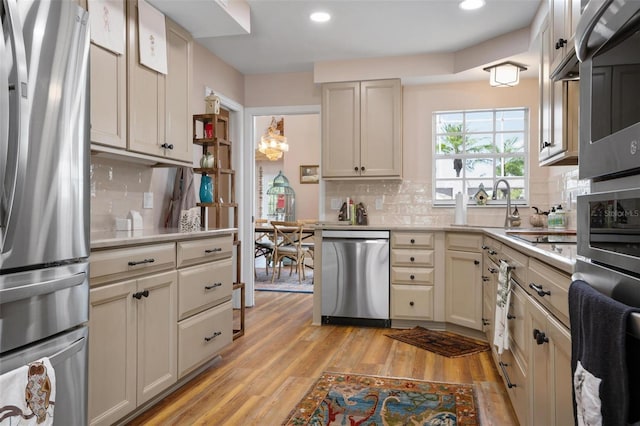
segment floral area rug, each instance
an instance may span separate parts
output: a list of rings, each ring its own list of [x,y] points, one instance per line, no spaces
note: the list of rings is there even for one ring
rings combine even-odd
[[[255,285],[255,290],[260,291],[292,292],[305,293],[313,293],[313,270],[308,268],[305,271],[305,279],[300,283],[297,273],[289,274],[289,268],[284,266],[279,279],[277,275],[274,283],[271,282],[272,276],[272,269],[269,268],[270,275],[267,275],[264,268],[256,268],[256,277],[254,281]]]
[[[458,384],[423,381],[408,379],[333,373],[324,373],[291,412],[283,425],[422,425],[435,426],[478,425],[473,386],[468,384]]]
[[[418,326],[411,329],[401,331],[391,334],[386,334],[389,337],[447,357],[458,357],[477,353],[490,350],[490,345],[486,342],[466,337],[452,332],[431,330]]]

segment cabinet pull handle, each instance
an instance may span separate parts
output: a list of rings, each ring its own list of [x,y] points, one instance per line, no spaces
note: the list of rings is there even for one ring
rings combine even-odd
[[[517,387],[517,385],[511,382],[507,372],[506,373],[505,367],[507,367],[509,365],[505,363],[501,361],[500,360],[499,365],[500,367],[507,383],[507,387],[511,389],[512,388]]]
[[[411,274],[410,277],[411,280],[414,280],[415,279],[415,275]]]
[[[164,143],[160,146],[165,149],[173,150],[174,146],[173,144]]]
[[[550,296],[551,294],[551,292],[547,290],[545,291],[542,286],[537,285],[533,282],[529,284],[529,288],[530,288],[536,292],[540,297],[544,297],[546,295]]]
[[[139,300],[143,297],[148,297],[149,295],[149,291],[147,290],[145,290],[141,292],[137,292],[132,295],[132,297],[137,299]]]
[[[141,261],[129,261],[128,264],[130,266],[134,266],[142,264],[152,263],[156,262],[154,258],[148,258],[150,259],[145,259]]]
[[[557,50],[563,47],[567,44],[567,40],[562,38],[559,38],[555,45],[555,49]]]
[[[480,263],[480,261],[476,260],[474,260],[474,265],[479,265]]]
[[[499,271],[497,269],[490,267],[486,269],[488,270],[488,271],[493,274],[495,274]]]
[[[537,329],[533,329],[533,337],[538,345],[541,345],[549,342],[549,340],[546,336],[545,333]]]
[[[487,282],[491,279],[490,278],[486,276],[482,276],[482,280],[483,282]]]
[[[489,247],[485,245],[483,245],[480,247],[484,250],[490,249],[489,248]]]
[[[210,290],[215,288],[223,286],[221,282],[217,282],[213,284],[208,286],[204,286],[205,290]]]
[[[210,249],[206,249],[205,252],[207,254],[218,252],[221,252],[222,250],[222,248],[221,248],[217,247],[219,248]]]
[[[510,320],[516,319],[516,316],[509,313],[507,315],[507,319]]]
[[[414,306],[414,302],[412,301],[410,301],[409,304],[410,306]]]
[[[488,252],[490,255],[495,255],[498,253],[495,251],[490,249]]]
[[[482,318],[482,323],[485,327],[486,326],[490,325],[490,321],[488,319],[484,318]]]
[[[207,342],[209,342],[215,338],[221,335],[223,333],[219,331],[215,332],[214,331],[213,335],[212,335],[208,337],[204,337],[204,340]]]

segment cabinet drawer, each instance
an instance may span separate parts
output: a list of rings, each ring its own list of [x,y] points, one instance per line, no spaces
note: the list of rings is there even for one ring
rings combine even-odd
[[[565,326],[569,327],[568,298],[568,289],[571,282],[570,276],[555,269],[537,260],[532,258],[529,263],[529,280],[526,287],[527,292],[536,300],[558,317]]]
[[[434,268],[402,267],[392,266],[391,269],[391,282],[395,284],[429,285],[434,285]]]
[[[191,241],[179,242],[177,248],[177,264],[179,268],[203,262],[231,257],[232,255],[233,240],[231,235],[222,236],[209,238]]]
[[[116,280],[124,279],[158,271],[175,268],[175,243],[164,243],[162,244],[157,244],[99,251],[92,251],[90,257],[90,282],[92,286]]]
[[[527,296],[525,291],[516,284],[512,288],[510,306],[508,311],[509,317],[507,321],[507,326],[509,330],[510,344],[510,348],[512,353],[524,370],[527,371],[527,364],[529,345],[531,338],[526,332],[525,322],[526,314]]]
[[[433,319],[433,286],[427,286],[397,285],[392,285],[391,292],[391,317],[394,319],[412,319],[429,320]]]
[[[500,357],[499,365],[501,376],[502,374],[513,408],[521,425],[527,424],[528,412],[527,388],[526,373],[517,362],[510,350],[505,350]]]
[[[178,314],[180,320],[207,307],[213,306],[223,301],[227,300],[231,297],[233,285],[232,268],[232,263],[231,259],[225,259],[223,260],[179,270],[178,275]]]
[[[527,281],[528,258],[529,257],[515,250],[508,246],[503,245],[501,252],[499,255],[499,260],[505,260],[513,268],[511,271],[511,275],[516,281],[524,286]]]
[[[232,342],[232,309],[231,300],[178,323],[178,372],[179,379],[201,364],[211,359],[221,350]]]
[[[410,248],[414,247],[419,248],[434,248],[434,233],[404,232],[391,232],[391,241],[392,247]]]
[[[391,251],[391,264],[394,266],[409,266],[434,267],[434,250],[421,250],[399,249],[395,249]]]
[[[481,234],[448,233],[446,235],[446,246],[448,250],[468,251],[477,252],[481,251],[482,247],[482,242],[483,238]]]

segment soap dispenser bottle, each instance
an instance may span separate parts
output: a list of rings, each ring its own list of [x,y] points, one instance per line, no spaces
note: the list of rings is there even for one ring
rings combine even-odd
[[[567,219],[566,214],[560,204],[556,209],[556,218],[555,220],[556,224],[555,228],[560,229],[566,229],[567,225]]]
[[[556,211],[555,206],[552,206],[550,211],[547,217],[547,224],[549,229],[554,229],[556,226]]]

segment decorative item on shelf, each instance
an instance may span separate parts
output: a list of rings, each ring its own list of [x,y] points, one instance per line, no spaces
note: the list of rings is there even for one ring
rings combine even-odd
[[[269,220],[290,221],[295,221],[295,191],[290,187],[288,179],[280,172],[273,180],[271,188],[269,188],[267,192],[268,200],[268,212],[267,217]]]
[[[220,112],[220,98],[212,92],[210,94],[205,97],[205,113],[208,114],[219,114]]]
[[[213,203],[213,184],[212,177],[204,174],[201,178],[200,190],[199,194],[201,203]]]
[[[201,169],[202,168],[214,168],[215,166],[215,159],[212,153],[211,152],[207,152],[201,157],[200,162]]]
[[[210,139],[213,138],[213,123],[209,122],[204,125],[204,136],[206,139]]]
[[[258,151],[266,155],[269,160],[274,161],[282,158],[283,153],[289,150],[287,139],[284,135],[284,117],[278,121],[273,116],[271,122],[261,139],[258,147]]]
[[[490,85],[493,87],[511,87],[516,86],[519,82],[519,75],[520,71],[525,71],[528,69],[521,65],[508,61],[484,68],[484,70],[490,72]]]
[[[485,191],[484,186],[482,183],[480,183],[478,189],[473,198],[475,199],[477,204],[480,205],[486,205],[487,202],[489,197],[488,198],[488,193]]]

